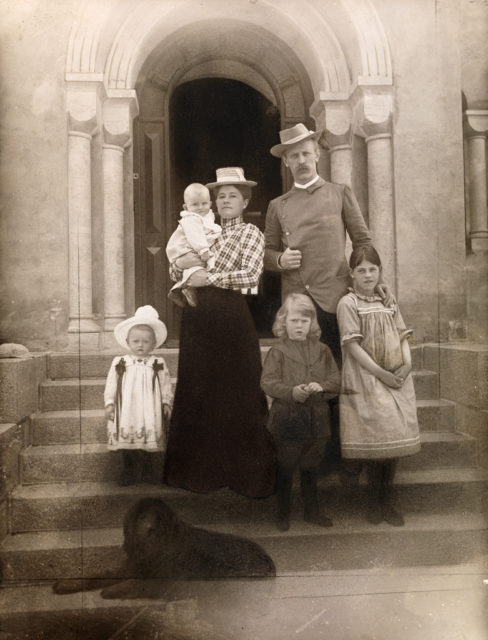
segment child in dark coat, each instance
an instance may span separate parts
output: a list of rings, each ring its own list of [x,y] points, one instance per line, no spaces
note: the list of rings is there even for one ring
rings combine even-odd
[[[277,498],[277,527],[284,532],[290,527],[291,497],[294,471],[299,468],[305,520],[323,526],[332,526],[332,521],[321,513],[319,508],[317,484],[318,471],[330,433],[330,411],[328,401],[339,394],[341,378],[337,366],[329,348],[319,341],[320,333],[313,301],[306,295],[295,293],[288,296],[277,314],[272,332],[282,340],[272,346],[265,359],[261,380],[261,385],[266,394],[272,398],[267,428],[274,440],[278,465]]]

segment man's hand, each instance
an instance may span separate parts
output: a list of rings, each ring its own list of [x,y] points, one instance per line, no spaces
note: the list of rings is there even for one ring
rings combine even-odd
[[[287,270],[299,269],[301,265],[302,255],[301,251],[296,249],[290,249],[288,246],[285,251],[281,255],[279,258],[279,265],[282,269]]]
[[[294,387],[293,386],[292,393],[293,399],[297,402],[302,403],[306,401],[310,394],[308,390],[307,389],[305,384],[301,384],[303,385],[298,385]]]
[[[314,394],[323,392],[323,389],[321,385],[317,382],[313,381],[306,385],[306,389],[310,394]]]
[[[390,288],[387,284],[383,283],[376,284],[376,291],[380,296],[382,298],[383,302],[386,307],[390,307],[397,302],[396,301],[394,296]]]
[[[178,269],[182,270],[187,269],[193,267],[205,267],[205,262],[200,259],[195,253],[189,252],[176,260],[174,264]]]
[[[192,274],[187,281],[188,286],[197,287],[202,287],[208,285],[207,278],[207,273],[204,269],[200,269]]]
[[[115,413],[113,404],[110,404],[105,407],[105,417],[107,420],[114,421]]]

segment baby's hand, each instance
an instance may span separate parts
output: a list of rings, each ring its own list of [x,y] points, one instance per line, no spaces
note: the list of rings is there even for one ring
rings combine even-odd
[[[293,399],[297,402],[302,403],[306,401],[310,394],[305,384],[301,384],[303,385],[298,385],[294,387],[293,386],[292,393]]]
[[[306,388],[309,393],[312,394],[323,392],[323,389],[319,383],[314,381],[305,386],[307,387]]]
[[[200,258],[205,262],[207,262],[210,258],[212,255],[209,250],[200,253]]]
[[[115,413],[113,404],[110,404],[105,407],[105,417],[107,420],[114,421]]]

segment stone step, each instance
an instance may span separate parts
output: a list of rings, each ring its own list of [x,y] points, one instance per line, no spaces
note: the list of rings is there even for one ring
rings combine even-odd
[[[103,394],[105,383],[105,378],[92,378],[88,377],[80,380],[76,379],[48,380],[40,385],[40,407],[43,412],[83,409],[95,409],[103,407]],[[423,400],[433,398],[438,398],[437,375],[433,372],[425,370],[413,371],[414,383],[418,400]],[[176,381],[176,377],[172,377],[173,385]]]
[[[53,380],[72,378],[78,379],[102,377],[106,376],[113,358],[121,353],[112,350],[108,351],[78,354],[70,353],[53,353],[49,355],[47,376]],[[155,351],[154,353],[164,358],[172,376],[177,376],[179,348],[163,348]],[[422,369],[422,346],[411,348],[413,369]],[[261,351],[263,359],[273,340],[262,340],[261,345]]]
[[[115,356],[121,355],[121,353],[116,351],[111,350],[102,352],[84,353],[80,355],[73,353],[54,353],[49,356],[47,373],[48,377],[53,380],[68,379],[105,378],[109,370],[111,362]],[[176,377],[179,349],[175,348],[164,348],[155,350],[155,354],[163,357],[172,375]]]
[[[106,443],[106,422],[103,409],[82,409],[44,412],[35,417],[33,425],[33,444],[38,445],[87,443]],[[455,404],[448,401],[442,400],[417,400],[417,412],[420,429],[424,431],[455,431]]]
[[[486,522],[482,515],[472,514],[456,520],[450,515],[436,516],[415,514],[408,516],[404,528],[395,528],[383,523],[376,525],[367,524],[362,513],[349,512],[343,515],[331,512],[335,526],[325,529],[306,523],[301,519],[292,519],[290,530],[285,533],[278,532],[272,521],[260,523],[205,525],[209,529],[246,536],[255,540],[270,554],[276,564],[278,576],[298,571],[302,575],[313,575],[321,571],[371,568],[373,561],[376,568],[406,567],[459,564],[477,561],[484,551]],[[1,549],[5,587],[12,581],[51,580],[95,575],[101,571],[115,570],[123,559],[121,527],[50,532],[25,533],[7,537]]]
[[[123,514],[135,500],[148,496],[162,497],[183,517],[195,523],[215,522],[224,523],[258,522],[272,519],[274,511],[274,497],[253,501],[226,490],[222,490],[203,495],[160,485],[139,484],[129,487],[119,487],[116,482],[84,482],[18,486],[11,495],[10,528],[11,533],[31,531],[117,526],[122,522]],[[455,514],[459,516],[468,513],[480,513],[486,507],[488,472],[472,469],[457,469],[452,468],[420,471],[402,471],[397,474],[396,487],[400,506],[405,513]],[[365,499],[366,481],[363,473],[358,488],[346,488],[340,483],[336,474],[321,478],[319,482],[321,502],[327,510],[331,509],[335,512],[360,510]],[[299,489],[295,482],[294,509],[300,511]]]
[[[22,461],[21,472],[23,485],[59,482],[82,482],[116,480],[119,476],[121,459],[117,452],[108,451],[104,444],[72,444],[64,445],[30,446],[21,453]],[[477,463],[476,439],[464,434],[451,432],[422,432],[422,450],[417,454],[401,460],[400,465],[402,469],[421,469],[445,467],[475,467]]]

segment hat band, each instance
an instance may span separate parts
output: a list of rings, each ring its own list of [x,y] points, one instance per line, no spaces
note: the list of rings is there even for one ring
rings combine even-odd
[[[315,134],[317,132],[310,131],[306,134],[301,134],[297,136],[286,141],[282,141],[281,144],[293,144],[300,141],[305,138]]]

